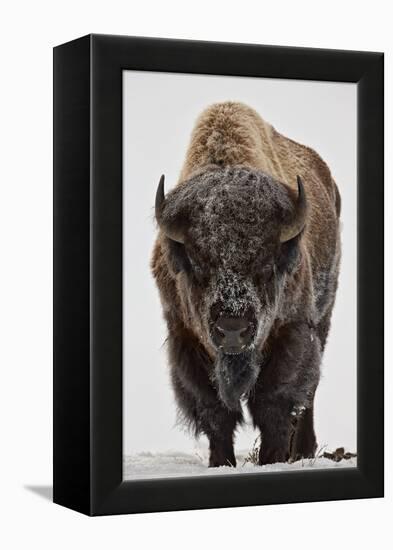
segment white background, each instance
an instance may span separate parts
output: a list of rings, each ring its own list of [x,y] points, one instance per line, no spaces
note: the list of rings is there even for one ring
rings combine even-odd
[[[206,549],[216,547],[232,549],[268,548],[287,549],[295,546],[327,550],[337,545],[344,548],[388,547],[391,536],[392,481],[391,470],[392,444],[392,369],[386,368],[387,460],[386,499],[277,506],[90,519],[54,505],[25,486],[47,487],[51,482],[52,294],[52,165],[52,46],[91,32],[201,39],[301,46],[386,51],[387,97],[391,96],[391,57],[393,47],[389,3],[384,1],[367,2],[334,0],[311,4],[304,0],[280,2],[225,1],[173,2],[88,1],[46,2],[45,1],[5,3],[0,22],[2,83],[0,88],[1,182],[0,220],[1,258],[1,356],[2,382],[0,386],[1,449],[1,519],[0,542],[4,548],[60,549],[81,548],[106,549],[110,547]],[[387,367],[391,364],[392,292],[387,286]],[[392,227],[392,192],[387,185],[387,229],[390,238]],[[389,104],[387,108],[387,152],[392,150],[392,112]],[[387,282],[392,276],[392,252],[387,245]],[[386,182],[392,181],[391,160],[387,158]]]
[[[357,194],[356,190],[357,86],[353,84],[267,79],[125,71],[123,75],[123,146],[124,178],[123,182],[124,212],[123,218],[124,328],[123,378],[124,384],[124,453],[128,455],[143,451],[178,451],[193,452],[195,446],[208,446],[205,436],[197,442],[176,425],[176,408],[170,383],[165,340],[166,330],[157,289],[150,270],[150,260],[157,231],[153,216],[153,206],[159,175],[166,173],[166,191],[177,182],[196,117],[208,106],[217,101],[230,100],[242,101],[252,107],[281,133],[316,150],[328,164],[339,187],[342,201],[342,260],[337,298],[332,321],[332,326],[322,364],[322,376],[315,401],[315,423],[319,447],[333,450],[340,446],[356,452],[356,296],[357,292],[356,279]],[[248,425],[237,431],[235,450],[250,450],[258,434],[251,426],[248,418]]]

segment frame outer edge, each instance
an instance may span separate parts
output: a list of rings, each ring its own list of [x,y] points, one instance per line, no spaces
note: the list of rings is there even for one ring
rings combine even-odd
[[[347,474],[342,470],[316,471],[310,475],[249,475],[126,481],[122,481],[121,463],[122,421],[122,387],[121,313],[122,307],[121,281],[122,265],[122,171],[121,72],[126,69],[211,74],[227,74],[264,77],[263,70],[272,78],[297,78],[357,82],[372,71],[379,55],[366,52],[342,52],[322,50],[286,48],[218,43],[195,43],[187,41],[91,35],[91,84],[92,88],[90,145],[91,149],[91,267],[95,282],[91,288],[91,358],[90,398],[88,415],[90,432],[86,437],[89,442],[88,450],[90,493],[87,513],[95,515],[222,507],[382,496],[383,473],[379,457],[374,461],[366,443],[367,433],[363,431],[364,459],[360,466]],[[364,116],[370,116],[370,111],[380,99],[379,87],[371,87],[365,95]],[[375,427],[382,414],[379,406],[365,423],[365,427]],[[381,398],[381,378],[371,385],[371,396],[374,401]],[[383,322],[378,308],[381,297],[379,293],[373,313],[380,327]],[[367,281],[380,282],[380,261],[376,266],[377,273],[367,275]],[[373,128],[374,138],[381,130],[380,117],[378,112]],[[373,151],[374,161],[379,157],[377,146],[362,136]],[[382,444],[380,427],[378,423],[374,443]],[[363,392],[369,379],[366,374],[359,387]],[[377,215],[381,215],[381,202],[374,203]],[[376,354],[376,368],[379,373],[381,356]],[[283,70],[277,63],[277,54],[282,55]],[[377,187],[382,183],[380,174],[376,179]],[[255,62],[263,58],[263,67]],[[358,179],[364,185],[365,178]]]
[[[358,84],[358,288],[358,431],[360,435],[358,442],[358,467],[364,476],[374,496],[382,497],[384,493],[384,53],[373,55],[373,63],[368,67]]]
[[[53,232],[54,258],[53,365],[53,469],[53,502],[90,515],[90,386],[90,306],[89,302],[90,280],[89,254],[90,246],[90,37],[86,36],[53,49],[53,66],[54,100],[53,106],[54,124],[53,168],[54,214]]]

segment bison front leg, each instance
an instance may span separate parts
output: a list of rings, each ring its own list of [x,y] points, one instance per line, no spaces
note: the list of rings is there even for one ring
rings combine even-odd
[[[209,467],[230,466],[236,467],[236,460],[234,452],[234,446],[233,441],[234,431],[237,423],[240,419],[238,414],[229,411],[218,405],[212,408],[206,407],[200,410],[198,421],[201,427],[201,431],[208,437],[210,454],[209,459]]]
[[[255,424],[261,431],[261,446],[259,452],[259,464],[262,465],[288,461],[290,454],[290,445],[294,430],[293,424],[291,421],[291,403],[287,401],[283,401],[277,400],[273,401],[265,400],[262,407],[254,401],[249,402],[249,408]]]
[[[233,444],[234,433],[237,423],[242,421],[242,411],[230,411],[221,403],[216,389],[212,383],[209,374],[213,368],[211,361],[199,343],[189,334],[183,332],[181,339],[170,333],[168,338],[171,367],[171,380],[181,417],[196,435],[205,434],[209,441],[210,450],[209,467],[226,466],[236,466]]]
[[[233,443],[230,438],[222,439],[217,438],[213,437],[214,438],[210,438],[210,446],[209,467],[214,467],[227,466],[236,467],[236,460],[234,452]]]
[[[193,386],[189,389],[186,385],[175,373],[172,373],[172,380],[175,391],[176,399],[182,414],[186,421],[193,429],[196,435],[205,434],[209,441],[210,456],[209,457],[209,467],[230,466],[236,466],[233,441],[234,433],[237,423],[242,421],[242,413],[230,411],[221,405],[215,389],[208,385],[208,379],[204,388]]]
[[[291,461],[296,461],[305,458],[313,458],[317,447],[317,443],[314,428],[313,408],[313,404],[299,413],[294,420],[295,430],[291,442],[290,457]]]
[[[253,393],[250,397],[248,404],[255,426],[259,428],[261,432],[262,442],[259,457],[259,464],[268,464],[278,462],[285,462],[296,457],[312,455],[315,449],[315,436],[313,426],[312,404],[314,395],[319,379],[320,357],[320,342],[307,323],[294,323],[281,328],[271,346],[271,354],[268,360],[263,365]]]

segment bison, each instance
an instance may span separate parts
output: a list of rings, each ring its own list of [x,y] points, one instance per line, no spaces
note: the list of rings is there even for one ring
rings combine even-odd
[[[236,465],[234,450],[234,431],[243,420],[242,403],[247,406],[254,424],[261,432],[260,465],[314,456],[316,449],[313,414],[314,395],[320,378],[321,359],[328,335],[337,286],[340,258],[340,237],[339,233],[340,195],[327,165],[315,151],[280,134],[251,108],[241,103],[225,102],[212,105],[201,114],[194,128],[178,184],[165,196],[163,175],[160,180],[156,195],[155,214],[159,230],[153,252],[151,266],[159,291],[168,331],[167,339],[171,379],[180,416],[197,435],[204,433],[209,441],[209,466]]]

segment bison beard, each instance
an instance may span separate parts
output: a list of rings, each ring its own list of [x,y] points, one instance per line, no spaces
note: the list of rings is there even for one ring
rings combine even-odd
[[[214,373],[218,393],[221,400],[229,410],[241,410],[241,398],[246,397],[255,384],[260,370],[258,364],[255,350],[251,350],[237,354],[231,354],[219,353],[215,364]]]

